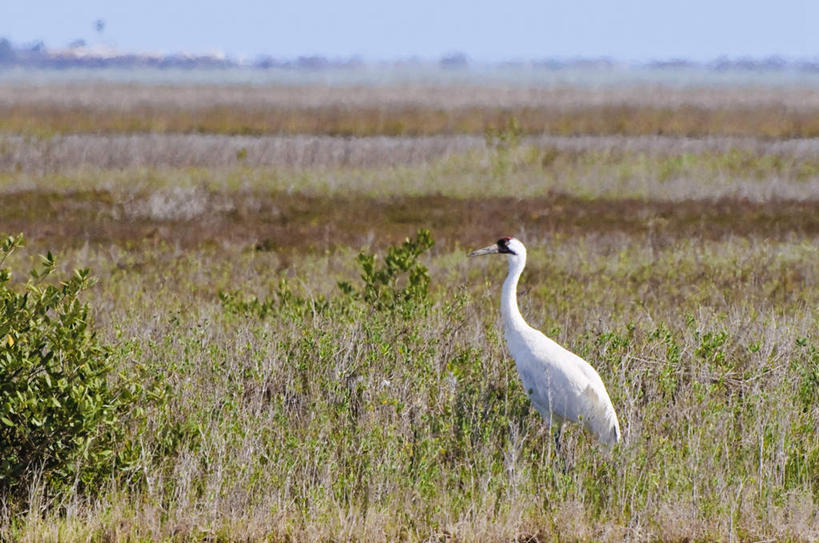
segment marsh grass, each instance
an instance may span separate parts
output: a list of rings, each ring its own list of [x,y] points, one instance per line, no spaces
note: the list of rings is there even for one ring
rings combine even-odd
[[[658,249],[639,236],[589,235],[557,239],[528,239],[533,254],[522,282],[521,306],[529,321],[591,361],[602,374],[621,419],[626,441],[608,454],[578,428],[566,428],[562,458],[555,457],[550,436],[536,412],[530,408],[502,343],[497,305],[503,262],[472,263],[461,252],[435,251],[426,260],[431,280],[431,306],[406,318],[375,311],[338,293],[337,280],[354,280],[358,272],[352,251],[303,256],[282,269],[278,254],[232,249],[183,251],[166,248],[124,252],[114,246],[68,251],[63,266],[92,266],[101,279],[91,298],[103,336],[117,346],[118,365],[153,377],[165,395],[130,425],[131,438],[142,450],[138,469],[92,496],[43,503],[26,521],[4,520],[6,537],[27,541],[83,537],[123,539],[420,540],[449,537],[469,541],[521,538],[598,540],[751,539],[770,537],[809,541],[819,534],[814,512],[819,480],[817,321],[819,255],[813,242],[733,238],[717,242],[685,241]],[[223,305],[217,294],[222,288],[275,301],[264,316]]]
[[[377,238],[382,245],[397,242],[420,226],[433,228],[444,245],[482,243],[499,235],[498,231],[525,231],[537,235],[618,232],[648,235],[656,246],[686,237],[718,239],[728,236],[815,236],[819,228],[819,166],[816,141],[768,142],[719,138],[703,141],[668,138],[552,138],[528,140],[499,133],[469,151],[472,140],[438,138],[396,141],[316,139],[313,158],[290,160],[304,139],[278,141],[217,137],[228,149],[220,154],[212,153],[214,142],[200,136],[125,138],[70,137],[52,142],[11,138],[5,173],[0,174],[0,227],[9,232],[25,231],[29,238],[47,238],[56,244],[162,242],[190,247],[201,245],[254,245],[261,250],[332,250],[338,247],[360,247]],[[144,144],[158,152],[140,166],[131,164]],[[338,156],[355,157],[346,165],[336,162]],[[441,144],[439,159],[426,153]],[[248,151],[240,160],[235,157],[237,148]],[[36,149],[50,146],[39,160]],[[382,165],[395,154],[397,164]],[[199,163],[207,155],[213,162]]]
[[[58,277],[88,266],[99,281],[84,294],[115,373],[138,381],[134,410],[124,414],[120,447],[131,463],[110,473],[98,487],[54,489],[45,471],[31,468],[23,498],[0,495],[0,539],[7,541],[738,541],[819,539],[819,320],[819,225],[816,139],[775,139],[812,132],[819,95],[811,89],[469,89],[374,89],[86,86],[0,88],[1,126],[18,132],[0,137],[0,232],[25,232],[30,244],[6,262],[17,274],[52,249]],[[529,405],[503,341],[497,300],[505,268],[502,259],[468,260],[464,254],[504,234],[525,240],[531,256],[520,286],[520,306],[529,322],[590,361],[600,372],[620,418],[625,440],[609,453],[575,425],[566,428],[560,457],[540,416]],[[386,250],[424,226],[437,243],[416,262],[429,273],[427,296],[398,296],[400,311],[367,303],[364,262],[380,270]],[[398,139],[165,134],[168,130],[244,131],[257,122],[266,130],[332,132],[349,122],[355,134],[466,130],[476,135]],[[501,135],[520,112],[533,112],[514,138]],[[401,293],[414,284],[398,272],[382,282]],[[560,137],[540,134],[548,130],[620,135]],[[675,134],[750,134],[696,138],[656,136],[658,129]],[[60,135],[81,130],[104,134]]]
[[[488,129],[502,129],[511,117],[517,117],[523,134],[596,135],[756,136],[774,139],[816,137],[819,133],[819,92],[812,88],[788,87],[778,88],[729,86],[708,88],[697,87],[627,86],[596,89],[580,87],[512,88],[470,87],[321,87],[273,86],[269,87],[114,85],[85,85],[1,86],[0,96],[0,131],[43,136],[77,133],[113,134],[149,132],[251,135],[274,134],[304,134],[346,136],[411,136],[445,134],[482,134]]]
[[[660,137],[641,138],[607,137],[558,138],[547,137],[518,140],[502,148],[472,137],[401,139],[377,138],[351,139],[308,137],[263,138],[149,135],[120,137],[74,136],[44,140],[18,137],[0,138],[0,190],[7,193],[26,191],[104,191],[117,201],[137,201],[179,191],[230,193],[246,191],[282,192],[324,197],[396,197],[438,195],[457,198],[500,197],[537,198],[559,193],[586,198],[626,199],[631,198],[659,201],[731,198],[761,202],[775,199],[812,200],[819,191],[819,147],[816,140],[769,142],[753,139],[714,138],[701,140]]]
[[[137,108],[131,111],[105,111],[98,108],[20,106],[0,107],[0,131],[42,136],[81,133],[112,134],[145,133],[188,133],[237,135],[306,134],[352,137],[395,136],[426,136],[456,134],[479,135],[490,129],[502,129],[510,117],[521,119],[521,129],[524,134],[583,135],[619,135],[632,136],[660,134],[691,137],[716,136],[760,136],[772,139],[805,138],[819,137],[819,122],[815,111],[795,111],[776,106],[759,109],[742,107],[720,110],[703,109],[687,105],[674,109],[616,105],[590,106],[584,109],[560,110],[545,106],[526,108],[472,108],[447,110],[400,107],[382,109],[370,108],[320,107],[313,109],[263,109],[208,107],[196,110]]]

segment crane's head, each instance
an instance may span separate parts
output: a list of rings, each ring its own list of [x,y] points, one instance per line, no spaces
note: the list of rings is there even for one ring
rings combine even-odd
[[[467,256],[471,257],[492,254],[504,254],[508,256],[510,260],[525,260],[526,254],[526,249],[522,242],[513,237],[503,237],[494,244],[479,250],[473,251]]]

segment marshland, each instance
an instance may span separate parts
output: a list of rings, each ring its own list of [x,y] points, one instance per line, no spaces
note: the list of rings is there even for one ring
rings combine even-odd
[[[24,237],[6,242],[0,339],[3,404],[0,539],[17,541],[699,541],[816,540],[819,527],[819,89],[812,85],[613,86],[334,86],[44,82],[0,85],[0,235]],[[468,260],[466,254],[507,234],[525,241],[530,257],[519,288],[521,309],[528,322],[589,361],[603,377],[625,438],[610,452],[577,426],[566,426],[559,456],[544,422],[528,401],[503,340],[498,301],[506,266],[500,259]],[[94,368],[93,380],[80,378],[76,364]],[[386,255],[401,256],[403,268],[385,266]]]

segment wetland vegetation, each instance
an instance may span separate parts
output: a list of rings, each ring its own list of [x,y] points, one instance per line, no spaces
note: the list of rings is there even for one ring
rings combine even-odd
[[[0,283],[0,370],[3,374],[0,538],[12,541],[563,541],[815,540],[819,535],[819,148],[819,93],[793,88],[631,89],[364,89],[49,85],[0,87],[0,233],[26,236],[1,264],[12,273]],[[578,427],[567,427],[559,458],[549,434],[524,392],[503,342],[498,306],[504,263],[467,261],[466,253],[503,235],[516,235],[528,244],[529,262],[521,282],[521,309],[529,322],[588,360],[601,374],[620,418],[625,441],[609,453]],[[19,436],[42,445],[32,457],[19,452]],[[94,376],[70,382],[80,366]]]

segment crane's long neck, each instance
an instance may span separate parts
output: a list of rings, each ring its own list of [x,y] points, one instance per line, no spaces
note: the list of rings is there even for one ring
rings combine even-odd
[[[509,271],[502,288],[501,307],[502,318],[506,329],[518,331],[528,328],[528,324],[525,321],[520,312],[517,301],[517,285],[521,274],[525,266],[525,255],[521,255],[514,258],[509,258]]]

